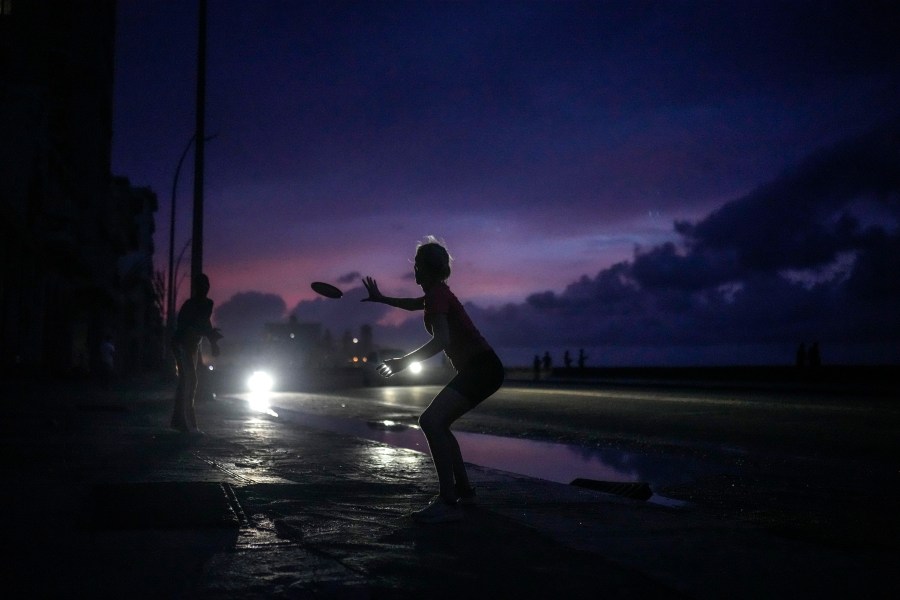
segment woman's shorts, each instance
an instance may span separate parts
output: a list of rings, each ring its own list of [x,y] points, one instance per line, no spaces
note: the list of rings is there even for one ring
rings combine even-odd
[[[494,351],[490,350],[474,356],[446,386],[453,389],[468,399],[474,407],[497,391],[503,383],[505,375],[505,370],[499,358]]]

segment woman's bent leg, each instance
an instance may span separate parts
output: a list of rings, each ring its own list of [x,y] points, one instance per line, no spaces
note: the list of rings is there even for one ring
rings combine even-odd
[[[471,403],[467,398],[452,388],[444,388],[435,398],[419,419],[420,426],[427,439],[432,458],[439,481],[441,497],[447,502],[455,502],[458,496],[457,485],[469,487],[468,478],[457,440],[450,430],[451,424],[471,409]]]

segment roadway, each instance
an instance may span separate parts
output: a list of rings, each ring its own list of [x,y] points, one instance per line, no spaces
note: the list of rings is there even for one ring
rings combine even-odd
[[[550,454],[562,446],[569,452],[548,459],[543,478],[563,480],[572,474],[566,471],[596,459],[605,464],[607,479],[648,481],[656,496],[682,502],[710,513],[760,523],[793,537],[836,544],[897,550],[900,524],[894,508],[898,482],[900,407],[893,397],[842,391],[838,393],[780,388],[725,389],[682,386],[618,385],[567,386],[513,381],[457,423],[465,458],[476,464],[529,474],[540,460],[526,454],[526,447],[509,440],[531,440],[529,450]],[[417,418],[440,388],[436,386],[387,386],[314,392],[272,394],[270,400],[277,419],[303,426],[338,429],[391,444],[426,450],[415,426]],[[243,402],[249,396],[238,394],[229,397]],[[547,470],[560,470],[559,478]]]

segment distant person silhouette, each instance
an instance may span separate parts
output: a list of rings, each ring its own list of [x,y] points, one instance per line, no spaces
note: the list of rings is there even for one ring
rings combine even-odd
[[[541,360],[539,356],[535,354],[533,361],[533,370],[534,380],[536,381],[540,380],[541,366]]]
[[[172,428],[187,433],[201,433],[197,426],[194,406],[197,387],[197,372],[200,344],[204,337],[208,339],[215,357],[219,354],[218,342],[222,336],[218,329],[212,327],[210,320],[213,308],[213,302],[208,296],[210,284],[207,275],[201,274],[194,279],[193,296],[185,301],[178,312],[176,328],[173,336],[172,345],[176,361],[178,380],[171,423]]]
[[[100,356],[101,376],[105,387],[110,388],[115,375],[115,361],[116,349],[111,335],[107,334],[104,338],[100,345]]]
[[[818,341],[812,343],[809,349],[807,357],[808,363],[811,368],[817,368],[821,366],[821,359],[819,343]]]
[[[439,482],[439,493],[426,507],[412,514],[415,520],[426,523],[457,521],[463,517],[459,505],[474,504],[475,494],[469,480],[458,443],[450,428],[453,423],[499,389],[504,379],[504,367],[492,348],[473,324],[462,305],[446,283],[451,273],[451,258],[445,247],[432,236],[417,245],[414,263],[415,282],[423,289],[424,296],[416,298],[394,298],[385,296],[379,291],[376,281],[370,277],[362,279],[369,296],[362,301],[377,302],[410,311],[424,310],[425,328],[433,337],[421,347],[401,357],[388,359],[376,367],[382,376],[388,377],[407,368],[410,364],[430,358],[443,350],[458,373],[439,393],[418,419],[427,441]]]
[[[543,360],[543,370],[549,374],[552,368],[552,359],[548,351],[544,353]]]
[[[568,350],[567,349],[564,353],[563,362],[564,360],[564,366],[567,371],[571,368],[572,364],[572,359],[570,354]]]
[[[578,369],[583,372],[585,367],[587,355],[585,353],[583,349],[579,349],[578,364]]]
[[[795,363],[798,368],[805,368],[807,361],[807,353],[805,341],[801,343],[797,349],[795,357]]]

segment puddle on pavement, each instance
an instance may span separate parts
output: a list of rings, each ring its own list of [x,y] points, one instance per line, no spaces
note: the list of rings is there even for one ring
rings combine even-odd
[[[663,464],[659,461],[640,455],[602,449],[588,448],[567,444],[454,431],[466,462],[509,472],[561,483],[570,484],[574,479],[581,478],[615,482],[632,482],[645,481],[653,488],[672,477],[672,472],[684,473],[684,465]],[[428,449],[423,434],[418,427],[391,420],[371,421],[367,422],[312,414],[298,411],[278,409],[279,418],[302,425],[368,439],[390,445],[427,453]],[[673,507],[686,506],[685,502],[654,494],[647,502]]]

